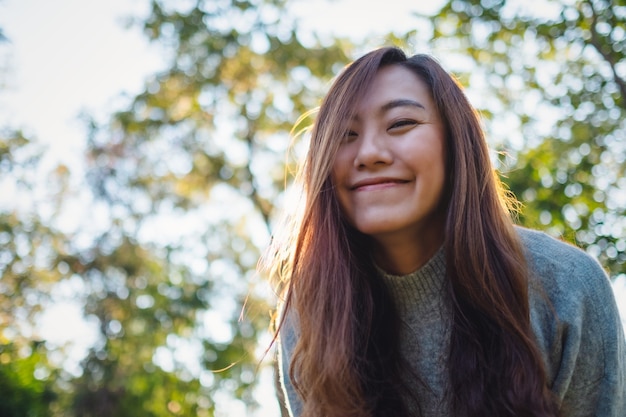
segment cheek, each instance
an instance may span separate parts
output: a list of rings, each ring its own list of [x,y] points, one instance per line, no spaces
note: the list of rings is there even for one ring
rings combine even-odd
[[[346,217],[350,217],[351,206],[349,192],[344,185],[346,172],[345,171],[335,167],[331,173],[331,184],[334,198],[336,202],[340,212]]]
[[[344,176],[343,172],[342,172],[340,160],[336,158],[331,168],[329,178],[329,182],[333,190],[334,194],[338,197],[339,188],[341,183]]]
[[[347,169],[345,167],[350,165],[349,161],[352,156],[349,145],[344,144],[340,146],[335,155],[333,165],[332,171],[335,172],[344,171]]]
[[[333,195],[337,202],[339,208],[341,212],[345,213],[349,208],[349,202],[348,198],[349,198],[347,190],[338,183],[338,182],[334,180],[332,181],[333,187]]]
[[[338,152],[335,157],[331,170],[330,175],[331,182],[336,189],[344,185],[348,180],[349,168],[344,153]]]

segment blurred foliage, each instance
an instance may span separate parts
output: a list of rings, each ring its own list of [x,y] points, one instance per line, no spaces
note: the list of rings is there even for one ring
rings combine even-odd
[[[50,213],[45,219],[25,218],[16,220],[7,212],[6,259],[2,284],[6,287],[9,337],[34,329],[46,295],[53,292],[43,283],[57,284],[69,279],[74,296],[84,305],[85,320],[98,327],[99,337],[80,364],[78,373],[61,373],[55,387],[59,396],[51,408],[56,415],[95,416],[214,416],[234,406],[252,413],[256,405],[253,389],[259,375],[264,347],[257,342],[267,331],[271,309],[268,284],[256,276],[255,267],[261,249],[268,243],[271,214],[283,189],[284,158],[291,126],[301,113],[316,106],[329,77],[348,61],[349,43],[338,41],[336,45],[302,44],[282,1],[234,1],[152,2],[149,15],[136,21],[150,39],[161,44],[170,66],[146,82],[145,91],[133,98],[126,109],[101,122],[85,115],[87,130],[86,185],[91,195],[76,190],[59,174],[57,204],[44,207]],[[86,218],[68,234],[42,228],[56,223],[63,212]],[[6,161],[15,154],[7,144]]]
[[[57,397],[54,391],[54,378],[61,372],[49,360],[49,352],[44,342],[33,332],[32,325],[48,297],[51,286],[63,279],[45,262],[49,251],[43,247],[59,249],[57,245],[64,237],[46,224],[33,208],[26,210],[18,203],[24,203],[24,196],[33,191],[34,171],[40,162],[41,150],[20,131],[4,129],[0,133],[0,188],[5,195],[11,195],[16,203],[13,207],[0,206],[0,273],[2,277],[0,284],[0,390],[2,398],[0,405],[0,416],[25,416],[29,417],[48,416],[50,407]],[[51,176],[51,187],[54,180]]]
[[[149,13],[134,20],[150,40],[163,48],[168,67],[147,80],[144,91],[131,98],[126,107],[102,121],[85,115],[87,142],[84,173],[78,168],[42,164],[45,149],[19,131],[0,131],[0,186],[6,196],[0,206],[0,386],[4,403],[0,416],[222,416],[238,412],[251,416],[256,410],[255,384],[259,378],[272,298],[266,283],[255,273],[256,260],[269,239],[275,209],[282,205],[290,130],[299,116],[318,105],[330,79],[369,41],[322,38],[299,31],[285,0],[152,0]],[[524,1],[446,1],[436,16],[415,16],[417,31],[389,34],[389,41],[424,53],[423,44],[458,76],[482,114],[498,163],[511,190],[525,203],[520,221],[571,240],[598,256],[614,277],[623,274],[626,249],[625,151],[626,5],[621,1],[546,0],[531,9]],[[68,300],[81,304],[85,321],[96,329],[97,337],[80,363],[68,366],[66,348],[40,339],[37,326],[47,305]]]
[[[35,377],[36,373],[41,371],[41,364],[45,361],[41,354],[46,352],[41,342],[32,342],[26,353],[17,354],[15,344],[0,344],[0,391],[2,395],[2,401],[0,405],[0,416],[5,417],[21,416],[28,417],[49,416],[49,406],[55,397],[51,387],[53,381]]]
[[[295,23],[286,15],[283,1],[234,1],[152,2],[149,16],[137,22],[152,41],[161,44],[170,60],[168,69],[154,76],[128,107],[103,124],[89,119],[88,180],[97,201],[105,206],[110,227],[95,247],[89,263],[81,262],[83,277],[109,289],[88,297],[85,312],[97,316],[106,342],[84,361],[84,376],[76,384],[81,393],[78,415],[136,415],[142,410],[150,415],[212,415],[218,411],[215,398],[225,393],[254,410],[253,386],[257,378],[259,360],[257,340],[267,330],[270,308],[267,296],[260,296],[267,284],[259,280],[254,271],[261,249],[268,243],[271,214],[283,188],[284,154],[289,142],[288,132],[299,115],[317,104],[322,88],[335,69],[349,60],[341,46],[302,45],[295,31]],[[166,347],[174,359],[186,348],[200,356],[194,370],[182,363],[173,365],[174,372],[163,372],[154,356]],[[110,407],[99,414],[85,412],[101,401]],[[174,230],[162,230],[165,223]],[[248,308],[240,315],[245,302]]]

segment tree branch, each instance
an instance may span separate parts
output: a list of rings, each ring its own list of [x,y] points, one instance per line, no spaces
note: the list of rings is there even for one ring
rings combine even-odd
[[[248,147],[249,157],[244,169],[250,181],[251,189],[250,198],[252,202],[262,216],[268,232],[271,232],[270,224],[271,204],[265,199],[260,196],[258,192],[254,174],[252,173],[251,164],[253,160],[254,150],[254,128],[249,121],[247,132],[245,139]]]
[[[626,109],[626,80],[622,79],[617,72],[616,68],[617,64],[617,61],[610,52],[603,49],[602,40],[601,36],[598,32],[597,28],[598,20],[598,14],[591,1],[586,1],[593,13],[590,27],[591,35],[591,39],[590,43],[610,66],[613,74],[613,79],[619,89],[621,96],[620,106]]]

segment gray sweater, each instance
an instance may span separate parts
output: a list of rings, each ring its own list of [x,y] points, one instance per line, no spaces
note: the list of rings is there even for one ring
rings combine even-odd
[[[545,362],[551,387],[562,403],[563,416],[626,417],[626,343],[614,296],[606,275],[598,263],[581,250],[552,238],[543,233],[520,228],[519,232],[526,250],[531,273],[529,292],[532,327]],[[401,353],[424,383],[415,382],[414,396],[419,402],[419,406],[410,398],[406,398],[407,406],[417,414],[418,406],[423,416],[452,416],[451,405],[443,398],[447,385],[448,371],[446,362],[450,336],[451,311],[444,293],[445,269],[445,253],[441,249],[426,265],[409,275],[395,276],[380,272],[395,302],[403,325],[400,337]],[[289,360],[297,339],[295,327],[289,320],[280,336],[279,355],[281,378],[288,409],[293,417],[300,415],[301,403],[288,378]]]

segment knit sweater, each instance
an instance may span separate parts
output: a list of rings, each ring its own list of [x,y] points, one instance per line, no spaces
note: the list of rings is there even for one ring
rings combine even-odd
[[[614,296],[606,275],[598,263],[584,252],[543,233],[519,228],[519,233],[525,248],[530,271],[529,286],[529,301],[531,316],[531,325],[545,364],[551,389],[560,398],[563,415],[570,417],[586,416],[607,417],[626,417],[626,343]],[[395,276],[379,271],[396,305],[402,325],[400,336],[400,353],[412,367],[404,378],[412,382],[412,397],[404,399],[414,415],[445,417],[452,416],[451,405],[444,395],[448,385],[447,355],[450,341],[451,308],[445,294],[446,258],[442,247],[421,269],[404,276]],[[293,417],[300,416],[302,405],[288,377],[289,362],[298,337],[295,322],[292,318],[281,331],[279,348],[280,376],[288,408]],[[410,379],[417,374],[421,382]]]

